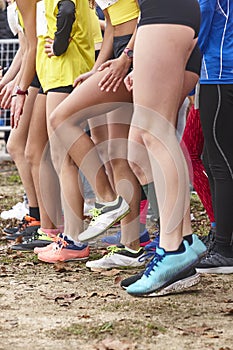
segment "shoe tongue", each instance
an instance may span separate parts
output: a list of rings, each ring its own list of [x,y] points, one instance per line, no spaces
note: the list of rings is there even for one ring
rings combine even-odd
[[[165,250],[164,249],[160,247],[156,247],[156,253],[162,256],[165,255]]]

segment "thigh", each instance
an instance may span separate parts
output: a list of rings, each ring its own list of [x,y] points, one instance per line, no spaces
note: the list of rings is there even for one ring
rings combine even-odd
[[[35,157],[41,155],[48,140],[47,128],[46,121],[46,95],[42,94],[38,94],[35,101],[31,119],[27,143],[27,147],[29,151],[30,148],[30,154],[34,154]]]
[[[102,78],[106,73],[105,69],[104,71],[96,73],[85,81],[80,85],[74,89],[72,93],[57,107],[55,111],[57,122],[61,122],[73,115],[77,118],[77,121],[81,121],[85,119],[88,119],[114,109],[118,106],[118,103],[125,102],[130,102],[132,99],[132,95],[126,89],[123,82],[121,84],[117,92],[109,92],[101,91],[98,84]]]
[[[193,29],[185,26],[164,24],[153,24],[151,25],[139,27],[135,43],[134,82],[134,99],[136,104],[144,106],[156,111],[162,115],[174,125],[177,117],[178,108],[180,101],[184,78],[185,67],[189,56],[196,42],[193,38],[194,36]]]
[[[20,147],[25,148],[28,136],[29,129],[31,121],[32,112],[35,100],[38,93],[38,88],[33,87],[29,87],[29,94],[26,100],[22,116],[19,124],[17,128],[11,130],[9,139],[8,140],[8,147]]]

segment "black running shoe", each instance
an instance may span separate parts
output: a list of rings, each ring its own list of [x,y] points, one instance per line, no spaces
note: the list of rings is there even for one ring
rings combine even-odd
[[[24,238],[22,243],[16,244],[11,246],[11,249],[15,250],[24,251],[34,251],[34,248],[39,247],[44,247],[52,243],[53,241],[51,238],[46,235],[39,229],[38,230],[38,231],[33,234],[32,237],[28,238],[29,239]]]
[[[211,250],[207,255],[207,256],[200,261],[197,265],[196,267],[196,271],[200,273],[207,273],[220,274],[218,273],[228,274],[233,273],[233,257],[225,257],[217,252],[213,250]]]
[[[34,225],[36,226],[30,226],[26,227],[26,229],[22,231],[18,231],[14,234],[8,235],[6,237],[7,240],[15,240],[19,238],[23,238],[28,239],[41,227],[38,225]]]
[[[208,234],[209,235],[203,236],[200,238],[202,242],[206,245],[207,249],[208,250],[212,249],[215,241],[215,229],[211,228]]]
[[[125,289],[130,285],[133,283],[134,283],[141,278],[144,272],[144,269],[143,271],[137,274],[131,276],[125,279],[120,282],[120,286],[124,289]]]

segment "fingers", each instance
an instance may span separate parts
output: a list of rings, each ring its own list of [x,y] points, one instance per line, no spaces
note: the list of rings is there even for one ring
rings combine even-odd
[[[104,70],[104,69],[109,67],[112,62],[112,60],[109,60],[101,64],[99,68],[98,67],[98,71],[100,71]]]

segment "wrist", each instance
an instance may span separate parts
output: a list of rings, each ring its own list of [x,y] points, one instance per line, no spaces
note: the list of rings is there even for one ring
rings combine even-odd
[[[16,86],[15,93],[17,95],[28,95],[28,90],[21,90],[19,86]]]
[[[123,52],[126,57],[131,61],[133,60],[133,50],[127,47],[126,47]]]

